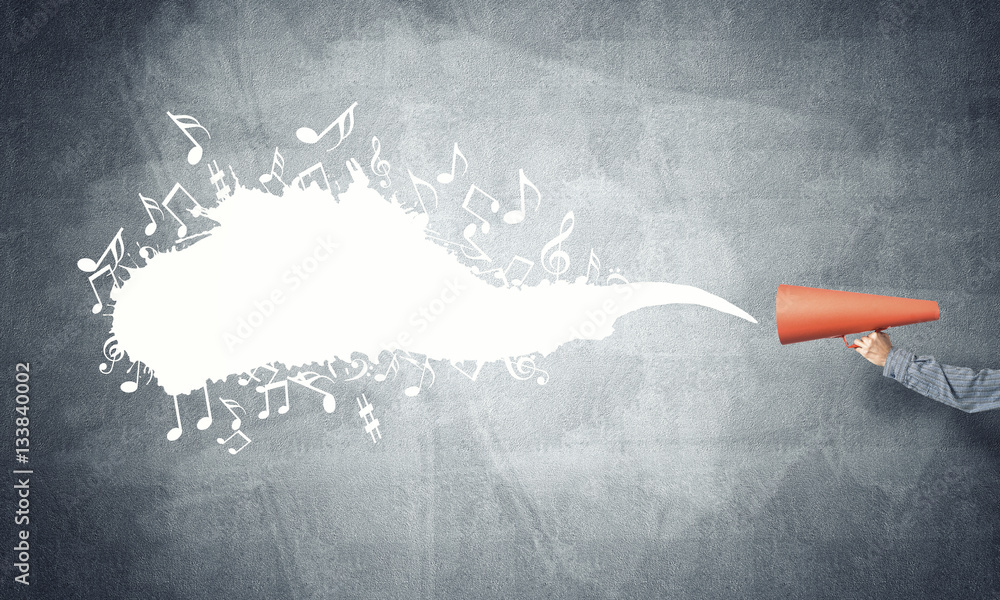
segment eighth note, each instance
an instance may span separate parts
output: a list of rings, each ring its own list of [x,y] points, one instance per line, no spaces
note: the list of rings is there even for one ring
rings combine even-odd
[[[164,217],[162,209],[159,206],[155,201],[139,194],[141,200],[151,222],[146,226],[144,231],[147,236],[149,236],[155,233],[157,226],[155,221],[152,216],[152,210],[159,212],[161,219]]]
[[[462,176],[466,173],[468,168],[468,163],[466,158],[459,149],[459,148],[456,142],[454,145],[451,173],[442,173],[437,176],[437,181],[442,184],[448,184],[455,180],[456,161],[460,156],[463,161],[464,165]]]
[[[540,206],[541,194],[537,187],[526,177],[523,170],[519,170],[520,186],[520,209],[505,213],[503,217],[504,222],[510,224],[516,224],[523,221],[526,213],[525,204],[525,187],[531,187],[534,191],[536,195],[536,212]]]
[[[188,115],[173,115],[168,110],[167,114],[182,131],[191,141],[194,145],[189,151],[187,159],[190,165],[195,165],[201,160],[203,153],[203,148],[188,131],[188,129],[198,128],[205,131],[209,138],[211,138],[210,134],[207,129],[200,124],[196,118]]]
[[[270,172],[259,177],[259,182],[265,186],[270,194],[270,191],[266,184],[273,179],[277,179],[282,184],[283,188],[287,187],[282,178],[284,167],[284,159],[276,146],[273,158]]]
[[[118,288],[119,284],[115,271],[125,254],[124,245],[122,237],[123,228],[120,228],[105,251],[97,261],[86,257],[78,260],[77,265],[80,270],[91,274],[88,279],[97,300],[92,309],[93,314],[99,314],[104,305],[94,281],[105,273],[112,275],[113,287]],[[101,269],[97,269],[103,263],[110,253],[113,260],[113,265],[104,265]]]
[[[334,126],[338,127],[340,135],[338,142],[331,148],[328,151],[335,149],[352,132],[354,123],[354,116],[353,111],[358,103],[354,102],[350,107],[320,133],[318,135],[312,128],[306,127],[299,128],[296,132],[296,137],[302,142],[308,144],[314,144],[324,137]],[[346,128],[345,133],[345,122],[349,117],[350,123]]]
[[[429,370],[432,377],[431,381],[428,385],[432,385],[435,380],[435,374],[429,363],[429,361],[426,357],[418,386],[409,386],[404,390],[404,394],[409,397],[417,396],[422,389],[425,374]],[[417,363],[407,358],[416,365]]]
[[[234,437],[238,435],[243,438],[244,442],[238,449],[230,448],[229,447],[228,451],[232,456],[238,453],[248,445],[252,441],[241,431],[237,431],[231,435],[227,438],[217,438],[217,443],[224,445],[230,441]]]

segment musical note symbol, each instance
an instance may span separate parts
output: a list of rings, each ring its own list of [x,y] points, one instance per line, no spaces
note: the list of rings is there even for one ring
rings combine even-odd
[[[367,374],[369,366],[367,362],[361,359],[353,359],[350,364],[351,368],[360,369],[359,373],[356,375],[345,380],[347,381],[352,381],[358,379],[366,374]],[[348,370],[345,367],[345,374],[349,374]]]
[[[199,128],[205,131],[209,138],[211,138],[210,134],[207,129],[200,124],[194,117],[187,115],[173,115],[168,110],[167,114],[181,130],[191,141],[194,145],[189,152],[187,159],[190,165],[195,165],[202,159],[203,150],[201,146],[188,131],[190,129]]]
[[[135,242],[137,247],[139,248],[139,253],[142,258],[148,262],[151,257],[160,253],[157,249],[151,246],[140,246],[138,242]]]
[[[182,435],[183,431],[179,411],[178,400],[177,395],[173,395],[174,400],[174,404],[177,422],[177,426],[168,431],[167,438],[170,441],[175,441]]]
[[[564,216],[560,226],[560,231],[558,235],[544,246],[541,253],[541,260],[544,268],[547,272],[555,275],[555,280],[558,281],[560,275],[568,270],[570,262],[569,255],[561,249],[562,242],[566,240],[573,230],[574,220],[573,212],[571,211]],[[556,249],[549,254],[554,247]]]
[[[379,428],[379,421],[373,417],[373,407],[367,400],[366,396],[363,393],[362,397],[357,399],[358,404],[360,408],[359,414],[366,424],[365,429],[366,433],[370,434],[374,443],[378,443],[375,437],[375,433],[378,433],[379,440],[382,437]],[[364,404],[362,404],[362,399],[364,400]]]
[[[354,123],[354,116],[353,111],[358,103],[354,102],[349,108],[319,134],[312,129],[307,127],[301,127],[296,132],[296,137],[302,142],[308,144],[313,144],[321,139],[335,126],[339,128],[340,138],[336,145],[327,151],[330,151],[336,148],[352,132]],[[345,120],[349,118],[350,123],[345,134]]]
[[[265,186],[269,193],[271,192],[266,184],[276,178],[282,185],[283,189],[287,187],[282,178],[284,166],[284,159],[276,146],[273,158],[270,172],[259,177],[259,182]]]
[[[248,445],[252,441],[241,431],[237,431],[225,439],[221,438],[222,437],[217,438],[217,444],[224,445],[230,441],[234,437],[238,435],[242,437],[245,441],[241,447],[237,449],[229,448],[228,451],[232,456],[238,453]]]
[[[291,185],[296,185],[303,190],[307,189],[315,182],[320,189],[324,189],[329,192],[330,188],[326,174],[322,162],[319,162],[298,174],[293,180]],[[318,178],[321,174],[322,179]]]
[[[99,366],[100,373],[108,374],[112,371],[115,364],[124,357],[124,352],[119,346],[116,336],[113,335],[106,340],[102,349],[103,355],[110,362],[110,366],[107,362],[102,362]]]
[[[240,377],[238,380],[239,385],[244,386],[248,385],[248,384],[251,379],[260,382],[261,380],[256,377],[255,373],[258,367],[250,371],[246,371],[247,376],[246,378]]]
[[[520,209],[505,213],[503,217],[504,222],[510,224],[516,224],[522,222],[525,217],[526,212],[525,205],[525,187],[531,187],[535,192],[537,200],[536,207],[536,212],[540,206],[541,195],[538,189],[525,175],[523,170],[519,170],[520,186]]]
[[[577,277],[576,283],[584,283],[590,281],[591,275],[591,268],[595,269],[595,277],[599,275],[600,271],[600,262],[593,249],[591,249],[586,276]]]
[[[479,254],[474,256],[469,254],[467,246],[461,246],[464,255],[471,260],[484,260],[488,262],[492,262],[492,259],[484,253],[482,249],[472,240],[472,236],[476,233],[477,227],[476,223],[469,223],[463,231],[463,236],[466,241],[472,248],[476,250]]]
[[[427,213],[426,207],[419,190],[418,184],[428,187],[433,192],[436,208],[438,204],[438,196],[435,188],[427,182],[414,176],[408,168],[407,172],[410,178],[418,198],[418,201],[424,213]]]
[[[137,361],[130,366],[126,373],[130,372],[132,368],[138,365],[136,372],[136,382],[128,381],[123,382],[120,386],[120,390],[125,393],[134,393],[138,388],[138,381],[140,377],[142,366],[141,361]]]
[[[218,398],[228,410],[233,415],[234,419],[231,424],[231,429],[235,431],[241,428],[242,422],[241,418],[235,414],[234,408],[237,408],[243,411],[245,416],[246,412],[240,404],[234,400],[222,398]]]
[[[411,386],[405,389],[404,390],[404,394],[409,397],[416,397],[422,389],[425,374],[426,374],[429,370],[432,378],[428,386],[432,385],[435,380],[435,374],[429,363],[429,359],[425,358],[420,380],[419,384],[416,386]],[[410,361],[415,365],[419,364],[411,359],[405,359]]]
[[[377,137],[372,137],[372,143],[374,154],[372,158],[370,167],[374,175],[385,178],[385,180],[380,182],[381,187],[386,188],[390,185],[391,181],[389,177],[390,165],[388,161],[378,158],[380,153],[381,145]]]
[[[491,201],[489,207],[491,212],[495,214],[499,209],[499,202],[494,198],[479,188],[475,185],[471,185],[461,207],[481,221],[480,228],[484,234],[488,234],[490,230],[490,223],[479,214],[471,209],[469,205],[474,195],[477,191]]]
[[[78,260],[77,265],[80,270],[86,273],[92,273],[88,280],[94,292],[97,302],[92,309],[93,314],[97,314],[103,309],[103,302],[94,282],[97,278],[106,273],[110,274],[115,288],[120,287],[115,272],[125,254],[124,245],[122,238],[123,228],[120,228],[105,251],[97,261],[85,257]],[[98,266],[104,263],[110,252],[113,259],[113,266],[106,265],[98,270]]]
[[[485,363],[485,361],[480,360],[476,361],[475,368],[471,373],[471,374],[459,366],[459,362],[455,361],[451,361],[451,365],[458,371],[464,375],[472,381],[475,381],[482,368]],[[460,362],[466,362],[465,360]]]
[[[492,274],[494,278],[501,281],[501,287],[510,287],[510,286],[503,268],[497,268],[487,271],[481,271],[475,264],[471,269],[476,276],[488,274]]]
[[[377,382],[382,382],[386,380],[390,372],[398,373],[399,366],[396,354],[397,353],[393,352],[391,358],[389,366],[387,368],[385,373],[379,373],[374,376],[374,380]]]
[[[511,285],[515,286],[519,286],[523,283],[533,267],[534,262],[519,256],[515,256],[505,270],[505,277],[509,280]],[[513,277],[511,274],[517,264],[522,266],[515,271]]]
[[[543,385],[547,382],[549,377],[547,372],[535,366],[533,355],[519,357],[514,366],[509,358],[504,358],[505,363],[509,372],[515,379],[522,380],[526,380],[536,373],[541,373],[536,380],[538,385]]]
[[[193,207],[186,210],[194,217],[204,216],[206,213],[205,209],[194,199],[180,183],[175,184],[161,205],[179,224],[177,232],[179,238],[184,238],[187,233],[187,225],[170,209],[169,204],[174,198],[175,194],[180,191],[191,200]]]
[[[199,430],[204,430],[211,426],[213,422],[213,419],[209,395],[207,388],[207,383],[203,386],[207,413],[207,416],[200,418],[196,425]]]
[[[258,419],[265,419],[270,416],[270,409],[269,392],[280,388],[284,391],[285,405],[278,408],[278,414],[284,414],[288,412],[290,407],[287,384],[287,380],[283,380],[275,383],[269,383],[266,385],[258,387],[256,391],[265,393],[265,409],[258,414]]]
[[[437,176],[437,181],[442,184],[448,184],[455,180],[456,161],[460,156],[463,161],[464,165],[462,176],[466,173],[469,165],[466,158],[459,149],[459,148],[456,142],[454,145],[451,173],[442,173]]]
[[[226,199],[231,194],[231,188],[222,181],[225,176],[225,171],[218,168],[217,161],[213,160],[211,165],[207,165],[211,174],[210,181],[216,187],[217,191],[216,196],[219,201]]]
[[[335,397],[330,393],[317,388],[312,385],[316,380],[322,378],[332,382],[332,379],[320,374],[313,372],[301,372],[288,380],[308,389],[314,391],[323,395],[323,400],[322,402],[325,412],[330,413],[334,412],[336,405]]]
[[[139,194],[141,200],[151,222],[145,228],[145,234],[149,236],[155,233],[157,226],[155,221],[152,216],[152,210],[155,210],[159,212],[161,219],[164,217],[163,212],[157,203],[152,199],[143,196]]]

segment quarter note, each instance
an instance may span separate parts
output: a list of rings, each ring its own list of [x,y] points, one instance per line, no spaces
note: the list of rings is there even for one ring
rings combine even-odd
[[[541,195],[538,189],[525,175],[523,170],[519,170],[520,186],[520,209],[505,213],[503,217],[504,222],[510,224],[516,224],[522,222],[525,217],[526,208],[525,207],[525,188],[530,187],[535,192],[537,201],[536,204],[536,212],[540,206]]]
[[[191,141],[194,145],[189,152],[187,159],[190,165],[195,165],[201,160],[203,153],[203,149],[201,146],[188,131],[189,129],[198,128],[205,131],[209,138],[211,138],[210,134],[207,129],[200,124],[194,117],[187,115],[173,115],[168,110],[167,114],[181,130]]]
[[[225,439],[221,438],[222,437],[217,438],[217,442],[221,445],[225,445],[234,437],[238,435],[243,438],[244,442],[242,446],[237,449],[233,448],[229,448],[228,451],[232,456],[238,453],[248,445],[252,441],[241,431],[237,431]]]
[[[78,260],[77,265],[80,270],[86,273],[92,273],[88,279],[97,300],[92,309],[93,314],[99,314],[103,307],[103,302],[94,282],[98,278],[106,273],[111,275],[114,287],[120,287],[115,272],[125,254],[122,236],[123,228],[120,228],[105,251],[97,261],[85,257]],[[98,266],[104,263],[110,253],[113,260],[113,265],[105,265],[98,270]]]
[[[142,196],[140,193],[139,196],[148,215],[151,222],[145,228],[145,234],[149,236],[155,233],[157,226],[155,221],[152,216],[152,210],[159,212],[161,220],[164,217],[163,212],[157,203],[152,199]]]
[[[468,167],[468,163],[466,158],[459,149],[459,148],[456,142],[454,145],[451,173],[442,173],[437,176],[437,181],[442,184],[448,184],[455,180],[456,161],[459,157],[463,160],[464,166],[462,175],[466,174]]]
[[[200,418],[196,425],[199,430],[204,430],[211,426],[213,422],[213,418],[211,408],[209,396],[206,383],[204,386],[204,391],[207,414],[207,416]]]
[[[179,411],[177,395],[173,395],[175,411],[178,426],[168,431],[167,438],[170,441],[175,441],[182,435],[183,431]]]
[[[353,111],[358,103],[354,102],[350,107],[320,133],[318,135],[312,128],[306,127],[299,128],[296,132],[296,137],[302,142],[308,144],[314,144],[324,137],[334,126],[338,126],[340,137],[337,143],[327,151],[335,149],[352,132],[354,123],[354,116]],[[350,122],[346,127],[345,133],[345,123],[348,118]]]

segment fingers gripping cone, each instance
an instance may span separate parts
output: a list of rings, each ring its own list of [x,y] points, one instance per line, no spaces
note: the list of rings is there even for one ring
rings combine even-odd
[[[934,301],[922,300],[787,285],[781,284],[778,288],[776,296],[776,320],[780,344],[788,344],[824,338],[843,337],[848,334],[937,320],[940,316],[938,304]]]

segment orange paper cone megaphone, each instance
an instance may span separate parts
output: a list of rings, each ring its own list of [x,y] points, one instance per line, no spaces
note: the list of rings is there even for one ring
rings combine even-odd
[[[787,285],[781,284],[778,288],[776,296],[776,320],[780,344],[788,344],[824,338],[844,337],[849,334],[936,320],[940,317],[939,306],[935,301],[921,300]]]

